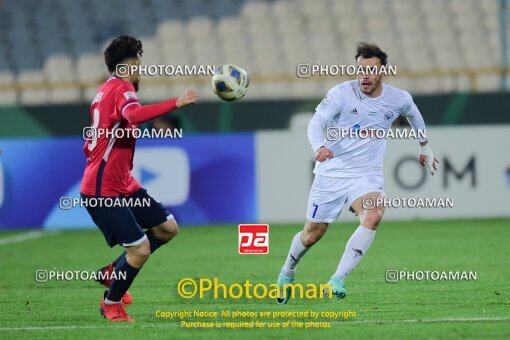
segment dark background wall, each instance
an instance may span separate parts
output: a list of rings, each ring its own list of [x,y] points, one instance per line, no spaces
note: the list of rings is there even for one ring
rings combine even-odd
[[[299,112],[313,112],[321,98],[313,100],[294,100],[252,101],[244,100],[236,103],[206,102],[173,113],[179,118],[186,133],[203,132],[216,132],[249,131],[264,129],[282,129],[287,128],[292,115]],[[499,93],[471,94],[462,93],[422,96],[415,96],[414,100],[421,111],[428,125],[473,124],[491,124],[510,123],[510,95],[506,92]],[[0,115],[3,119],[0,125],[0,137],[33,136],[66,136],[81,135],[83,127],[90,125],[89,108],[85,103],[74,105],[59,105],[35,107],[0,107]]]

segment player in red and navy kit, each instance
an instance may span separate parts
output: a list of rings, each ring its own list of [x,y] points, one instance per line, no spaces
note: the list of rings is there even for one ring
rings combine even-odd
[[[178,226],[173,216],[157,201],[148,194],[131,174],[136,141],[132,134],[124,133],[122,138],[115,138],[114,130],[121,129],[129,130],[137,128],[138,124],[148,121],[177,108],[196,103],[198,94],[191,90],[186,91],[182,96],[155,104],[142,106],[136,95],[140,79],[139,72],[127,72],[133,65],[140,66],[142,52],[142,42],[130,36],[120,36],[112,41],[104,53],[106,65],[111,76],[99,89],[91,105],[92,127],[84,129],[86,141],[84,146],[87,162],[80,190],[83,199],[93,197],[132,198],[140,202],[150,200],[150,206],[103,206],[87,207],[88,212],[103,234],[109,246],[121,245],[126,248],[120,257],[100,270],[107,277],[121,277],[125,274],[125,279],[102,280],[100,282],[109,288],[101,302],[101,314],[110,321],[133,321],[125,311],[124,304],[131,304],[131,297],[127,291],[139,271],[152,253],[175,236],[178,231]]]

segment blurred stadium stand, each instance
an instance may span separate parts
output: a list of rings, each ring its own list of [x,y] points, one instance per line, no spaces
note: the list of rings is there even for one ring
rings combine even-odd
[[[508,40],[510,9],[506,0],[288,0],[264,1],[236,0],[154,0],[111,1],[94,0],[2,0],[0,7],[0,104],[38,105],[42,104],[89,102],[101,81],[107,76],[102,57],[102,51],[112,38],[120,34],[132,34],[143,41],[144,64],[213,64],[236,63],[246,68],[252,79],[248,99],[295,98],[320,98],[329,88],[343,80],[338,77],[318,77],[302,80],[296,76],[296,65],[300,63],[343,64],[353,63],[354,46],[357,41],[374,41],[389,53],[391,64],[397,65],[399,76],[389,81],[416,94],[507,90],[504,80],[508,73]],[[142,99],[152,101],[168,97],[169,93],[177,93],[193,84],[205,100],[214,98],[207,77],[179,78],[144,78],[140,95]]]

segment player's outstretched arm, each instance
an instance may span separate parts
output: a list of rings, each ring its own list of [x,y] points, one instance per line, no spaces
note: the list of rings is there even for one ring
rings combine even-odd
[[[315,152],[315,159],[320,162],[322,162],[328,159],[334,157],[333,152],[327,148],[323,145],[324,143],[322,129],[326,126],[326,122],[319,116],[316,113],[311,120],[308,127],[308,135],[309,141],[312,147]]]
[[[426,133],[426,128],[425,123],[423,117],[418,109],[409,95],[410,103],[410,108],[408,112],[404,115],[407,119],[412,128],[417,134],[419,136],[420,146],[419,162],[423,166],[427,166],[432,176],[438,169],[438,164],[439,162],[437,158],[435,158],[428,144],[428,139]]]
[[[334,157],[333,152],[326,147],[323,134],[323,130],[331,119],[341,111],[341,105],[337,98],[339,95],[336,86],[330,90],[326,96],[316,108],[315,113],[309,123],[307,132],[310,143],[315,153],[315,159],[320,162],[322,162]]]
[[[176,107],[179,108],[192,104],[196,103],[198,99],[198,95],[196,91],[192,90],[186,90],[181,96],[177,98],[176,103]]]
[[[127,119],[132,124],[137,124],[144,123],[175,109],[183,107],[197,102],[198,96],[196,92],[192,90],[187,90],[180,97],[171,99],[159,103],[141,106],[142,105],[127,105],[122,113],[123,117]]]
[[[437,158],[435,158],[428,144],[428,141],[423,141],[425,142],[420,142],[420,146],[421,146],[420,150],[419,161],[422,166],[427,166],[431,174],[432,175],[436,174],[435,173],[438,169],[438,164],[439,162]]]

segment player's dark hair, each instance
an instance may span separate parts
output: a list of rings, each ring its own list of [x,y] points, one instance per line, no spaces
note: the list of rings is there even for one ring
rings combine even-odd
[[[125,35],[123,35],[114,39],[107,47],[104,52],[105,62],[109,72],[115,71],[117,65],[130,58],[141,57],[143,53],[141,41],[133,37]]]
[[[383,51],[375,44],[364,42],[359,42],[357,46],[356,51],[355,59],[357,62],[357,60],[360,56],[366,59],[369,58],[376,57],[380,59],[381,65],[386,65],[387,61],[388,55]]]

